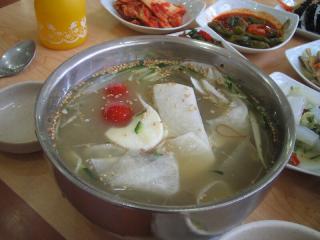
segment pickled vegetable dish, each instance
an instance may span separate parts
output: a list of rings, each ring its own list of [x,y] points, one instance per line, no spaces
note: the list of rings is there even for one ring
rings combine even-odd
[[[233,43],[238,44],[242,46],[253,48],[264,49],[270,48],[280,44],[284,41],[284,32],[287,28],[289,24],[289,20],[282,24],[276,19],[272,16],[266,13],[262,12],[256,12],[250,11],[246,9],[240,9],[224,13],[216,17],[210,22],[209,21],[208,26],[214,30],[227,40]]]
[[[165,0],[116,0],[114,4],[115,8],[122,18],[134,24],[151,27],[158,28],[166,28],[177,27],[183,24],[183,17],[186,12],[186,8],[182,5],[176,5],[172,3]]]

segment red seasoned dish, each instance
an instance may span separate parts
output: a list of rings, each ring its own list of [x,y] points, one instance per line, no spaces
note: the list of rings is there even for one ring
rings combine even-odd
[[[159,28],[168,28],[177,27],[182,25],[182,19],[186,11],[185,7],[181,5],[176,5],[172,3],[168,2],[164,0],[116,0],[114,4],[115,8],[121,16],[121,17],[130,22],[139,25],[152,27]]]

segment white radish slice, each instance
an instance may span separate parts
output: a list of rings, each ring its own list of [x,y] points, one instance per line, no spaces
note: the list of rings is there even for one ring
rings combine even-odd
[[[245,103],[242,100],[238,99],[229,104],[229,108],[227,112],[219,117],[212,119],[207,121],[210,126],[210,139],[212,143],[213,143],[215,147],[220,147],[229,142],[231,137],[226,137],[221,135],[221,129],[219,126],[223,125],[231,128],[237,133],[238,137],[243,137],[249,135],[249,128],[248,109]]]
[[[192,77],[190,77],[191,82],[194,88],[202,94],[204,95],[206,94],[202,87],[201,86],[199,82],[200,81]]]
[[[123,155],[124,154],[126,150],[120,147],[110,143],[105,143],[107,144],[88,144],[81,147],[78,147],[78,151],[82,154],[79,154],[85,159],[95,158],[96,159],[103,159],[109,156],[115,156],[119,157]]]
[[[298,140],[310,146],[314,146],[317,142],[319,139],[319,135],[308,128],[304,126],[298,125],[296,128],[296,136],[297,140]]]
[[[140,98],[141,103],[142,103],[146,110],[145,112],[134,117],[130,124],[124,127],[114,127],[107,130],[105,134],[108,139],[117,144],[127,149],[132,150],[142,150],[147,151],[153,148],[160,143],[164,136],[164,128],[161,120],[159,115],[151,106],[147,104]]]
[[[78,155],[82,157],[88,165],[90,169],[90,170],[94,170],[98,175],[104,172],[127,151],[125,149],[113,144],[107,143],[105,144],[86,144],[74,146],[74,148]],[[77,171],[79,171],[81,166],[83,166],[82,162],[79,162],[81,163],[77,165]]]
[[[313,105],[319,106],[320,99],[319,94],[318,92],[313,90],[290,78],[291,80],[295,82],[291,87],[289,96],[301,96],[306,98],[306,102],[307,102]]]
[[[74,167],[74,172],[77,173],[78,173],[82,165],[82,160],[80,156],[75,151],[71,150],[69,150],[66,154],[65,156],[70,160],[70,162]]]
[[[147,192],[150,192],[161,195],[170,195],[174,194],[178,191],[180,186],[178,164],[177,166],[176,159],[171,155],[160,155],[160,156],[148,154],[141,154],[134,152],[136,153],[130,153],[125,155],[112,165],[112,168],[105,172],[103,176],[113,188],[129,188]]]
[[[221,93],[212,85],[206,80],[203,80],[201,81],[204,88],[207,92],[211,94],[215,97],[220,101],[224,103],[229,103],[229,100]]]
[[[156,84],[153,88],[154,98],[155,104],[158,110],[162,120],[167,129],[168,133],[168,137],[177,137],[181,135],[185,134],[189,132],[193,132],[203,143],[209,146],[209,142],[208,137],[205,131],[201,116],[197,104],[197,102],[193,88],[181,84],[173,83],[167,83],[163,84]]]
[[[212,168],[215,161],[213,153],[211,147],[203,143],[192,131],[188,133],[183,135],[176,138],[167,140],[165,146],[166,151],[173,152],[175,156],[179,163],[179,167],[181,175],[185,178],[192,178],[198,176]]]
[[[318,139],[315,144],[313,148],[313,150],[319,153],[320,153],[320,139]]]
[[[264,159],[263,154],[262,148],[261,135],[259,125],[255,116],[253,113],[250,113],[249,116],[250,121],[254,138],[255,144],[257,151],[258,157],[265,169],[266,167],[267,169],[267,164]]]
[[[304,97],[300,96],[289,96],[287,98],[291,107],[294,116],[295,124],[297,125],[299,124],[303,113],[306,102]]]
[[[111,157],[109,158],[97,158],[87,159],[86,161],[91,169],[95,171],[99,176],[104,174],[107,170],[109,170],[114,163],[118,161],[120,157]]]
[[[207,78],[212,79],[213,81],[217,81],[225,79],[224,78],[220,71],[216,68],[214,67],[212,67],[208,69],[208,71]]]

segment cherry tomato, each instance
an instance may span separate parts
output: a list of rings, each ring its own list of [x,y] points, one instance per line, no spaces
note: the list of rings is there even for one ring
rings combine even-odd
[[[105,92],[109,97],[113,97],[118,98],[116,97],[124,96],[128,94],[128,90],[126,86],[124,84],[120,83],[111,83],[105,87]]]
[[[252,24],[248,26],[247,31],[247,32],[257,35],[262,36],[266,36],[267,34],[267,32],[266,25],[260,24]]]
[[[124,125],[128,124],[131,120],[133,116],[133,112],[130,106],[124,103],[117,102],[105,106],[103,110],[103,116],[105,120],[115,125]]]
[[[203,39],[209,42],[211,42],[213,40],[212,37],[206,32],[201,30],[197,33],[203,37]]]
[[[292,153],[291,157],[289,161],[290,164],[294,166],[296,166],[300,164],[300,161],[297,156],[296,153]]]

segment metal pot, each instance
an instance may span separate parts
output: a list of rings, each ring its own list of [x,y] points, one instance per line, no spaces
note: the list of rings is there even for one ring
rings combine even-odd
[[[295,136],[293,116],[289,105],[285,97],[275,83],[247,60],[218,47],[202,42],[174,37],[152,36],[142,36],[122,39],[101,44],[88,49],[76,55],[64,63],[51,74],[45,83],[38,98],[36,108],[36,129],[38,137],[44,151],[53,165],[57,181],[64,194],[77,209],[94,222],[106,228],[110,231],[123,235],[135,236],[148,235],[152,232],[162,239],[205,239],[212,235],[217,236],[229,230],[243,221],[257,206],[274,180],[280,173],[285,166],[293,149]],[[273,159],[267,159],[274,162],[273,166],[260,181],[229,198],[217,203],[200,206],[174,207],[157,206],[140,203],[136,203],[117,198],[90,185],[79,178],[68,169],[60,158],[49,135],[48,129],[50,128],[52,117],[67,92],[79,83],[88,79],[95,73],[104,68],[145,58],[190,60],[210,64],[224,64],[225,69],[230,75],[235,77],[245,92],[255,96],[277,122],[276,129],[280,141],[272,147]]]

